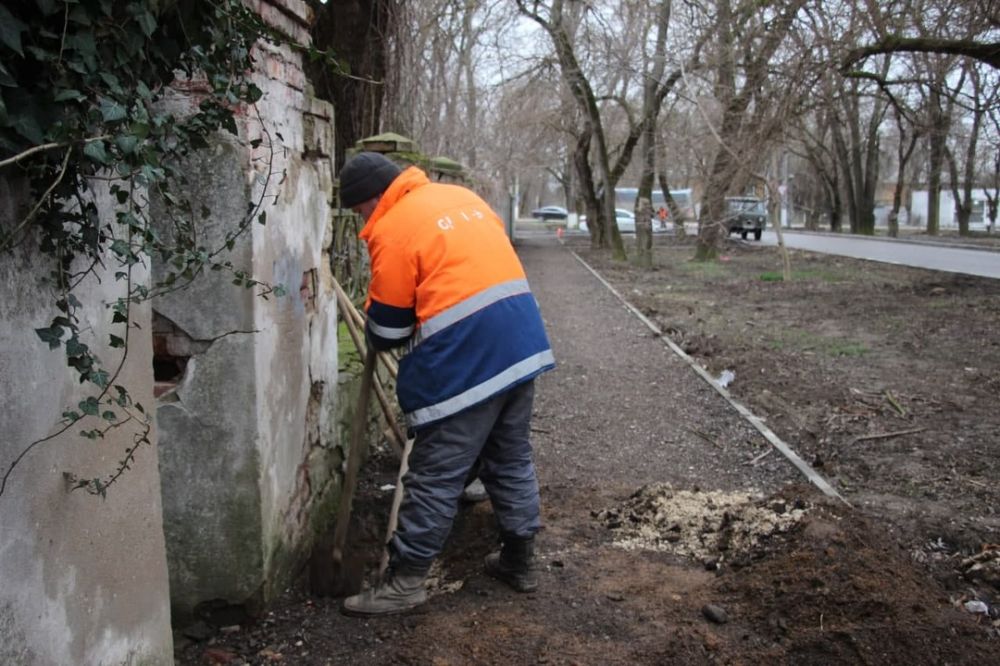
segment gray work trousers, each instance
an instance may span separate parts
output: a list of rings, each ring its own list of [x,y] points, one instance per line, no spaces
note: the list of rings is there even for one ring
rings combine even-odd
[[[530,424],[535,382],[529,381],[446,419],[417,430],[409,461],[409,469],[403,480],[404,494],[398,517],[398,526],[391,540],[391,559],[394,565],[416,571],[425,570],[440,553],[450,532],[469,473],[478,458],[482,462],[478,475],[489,495],[502,536],[530,538],[540,529],[539,494],[530,441]]]

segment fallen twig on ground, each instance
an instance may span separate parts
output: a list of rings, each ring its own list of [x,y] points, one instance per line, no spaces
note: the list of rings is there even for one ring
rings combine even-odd
[[[746,465],[755,465],[774,450],[773,448],[768,448],[767,450],[750,460],[743,463]]]
[[[718,442],[709,435],[697,429],[687,426],[682,426],[687,430],[692,433],[702,438],[717,448],[724,448]]]
[[[906,417],[906,411],[895,398],[890,391],[886,390],[884,393],[886,399],[895,410],[902,416]]]
[[[857,437],[852,440],[850,444],[855,444],[863,441],[892,438],[905,435],[914,434],[925,431],[927,428],[921,427],[919,428],[882,433],[876,433]]]

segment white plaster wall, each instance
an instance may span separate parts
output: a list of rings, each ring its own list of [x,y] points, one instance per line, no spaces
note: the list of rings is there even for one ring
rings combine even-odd
[[[276,197],[267,201],[267,225],[254,227],[254,272],[263,280],[285,285],[287,296],[258,303],[255,309],[257,385],[266,389],[257,392],[257,410],[260,429],[262,520],[267,558],[278,548],[297,547],[308,529],[310,505],[316,490],[306,462],[308,458],[307,407],[314,384],[321,392],[320,433],[330,430],[334,390],[337,384],[337,313],[328,260],[323,251],[328,241],[332,176],[332,107],[309,97],[299,86],[300,58],[286,47],[264,45],[267,64],[255,80],[264,93],[257,107],[271,137],[282,142],[272,169],[283,174],[283,184],[273,187]],[[304,274],[311,271],[315,279],[300,292]],[[248,136],[259,133],[259,124],[249,121]],[[255,192],[260,192],[260,177],[255,181]]]
[[[299,54],[286,47],[264,43],[254,46],[255,82],[264,94],[255,106],[238,110],[239,138],[221,136],[209,153],[191,156],[187,168],[198,180],[190,189],[212,210],[207,226],[230,224],[244,214],[249,203],[262,201],[267,224],[253,223],[227,258],[263,283],[285,287],[286,296],[257,297],[260,287],[248,291],[228,284],[231,276],[219,271],[182,293],[156,300],[153,307],[191,337],[212,345],[190,357],[181,383],[157,401],[162,430],[161,464],[165,491],[165,516],[175,617],[186,621],[199,603],[212,599],[258,608],[286,586],[311,548],[314,532],[337,487],[327,446],[334,446],[333,404],[337,383],[337,325],[330,271],[323,248],[328,244],[333,151],[332,107],[309,96]],[[308,5],[296,0],[246,0],[274,26],[305,44]],[[178,109],[190,107],[190,91],[180,91],[171,102]],[[311,275],[307,289],[301,290],[304,274]],[[219,338],[234,329],[247,333]]]
[[[957,228],[958,224],[955,214],[955,201],[951,189],[941,189],[939,197],[939,227],[944,228]],[[911,219],[925,228],[927,221],[929,193],[926,189],[912,192],[911,199]],[[983,189],[972,189],[972,200],[983,202],[985,211],[985,205],[987,198]],[[983,229],[988,221],[984,213],[984,221],[970,223],[970,229]]]
[[[94,442],[78,435],[79,430],[96,426],[97,422],[81,421],[60,436],[35,446],[11,473],[0,505],[0,664],[173,664],[165,555],[160,513],[160,487],[157,465],[155,428],[150,435],[153,444],[139,449],[132,469],[109,489],[106,500],[70,489],[62,474],[68,471],[82,478],[105,477],[115,470],[136,429],[125,426]],[[93,385],[83,385],[66,365],[63,348],[51,351],[37,337],[33,329],[48,326],[54,312],[50,294],[39,287],[38,278],[48,269],[45,261],[28,242],[13,254],[0,255],[0,409],[0,463],[4,471],[28,444],[60,429],[61,413],[94,392]],[[74,292],[85,305],[80,328],[92,327],[85,340],[108,367],[116,365],[122,352],[106,346],[109,331],[121,335],[121,327],[108,328],[110,317],[105,305],[121,295],[125,285],[108,274],[99,282],[91,279]],[[151,345],[149,335],[150,311],[147,305],[132,309],[131,320],[140,327],[131,333],[127,360],[119,380],[141,404],[152,406]],[[13,210],[0,210],[0,217],[11,215]],[[10,203],[8,190],[0,199]],[[147,279],[140,270],[136,280]]]

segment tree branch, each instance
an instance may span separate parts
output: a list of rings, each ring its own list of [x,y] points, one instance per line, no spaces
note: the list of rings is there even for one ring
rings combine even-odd
[[[0,169],[14,163],[18,162],[33,154],[58,148],[69,146],[76,142],[69,143],[50,143],[44,144],[30,148],[18,154],[0,161]],[[78,143],[86,144],[101,140],[108,139],[111,135],[103,135],[82,140]]]
[[[962,40],[943,39],[927,37],[907,38],[893,36],[884,38],[873,44],[848,51],[841,65],[841,70],[845,72],[857,63],[873,55],[905,52],[938,53],[970,57],[1000,70],[1000,42],[984,43]]]

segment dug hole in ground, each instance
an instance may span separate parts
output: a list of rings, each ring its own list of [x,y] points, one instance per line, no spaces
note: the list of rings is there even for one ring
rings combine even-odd
[[[587,241],[553,236],[519,242],[519,251],[546,321],[559,367],[538,381],[533,428],[545,528],[538,538],[540,591],[520,596],[482,573],[482,558],[496,546],[496,531],[488,502],[462,508],[445,552],[432,574],[430,601],[412,614],[369,620],[342,617],[335,600],[308,596],[304,582],[264,616],[220,629],[201,642],[179,641],[178,663],[411,664],[759,664],[987,664],[996,656],[997,544],[997,396],[1000,391],[1000,291],[996,282],[820,255],[793,254],[791,282],[775,280],[781,264],[776,249],[732,241],[718,264],[692,265],[693,246],[672,238],[657,239],[655,270],[645,272],[590,251]],[[573,249],[622,295],[712,376],[733,371],[728,389],[852,505],[823,495],[577,259]],[[380,489],[395,480],[396,462],[388,453],[366,463],[350,540],[376,569],[392,493]]]

